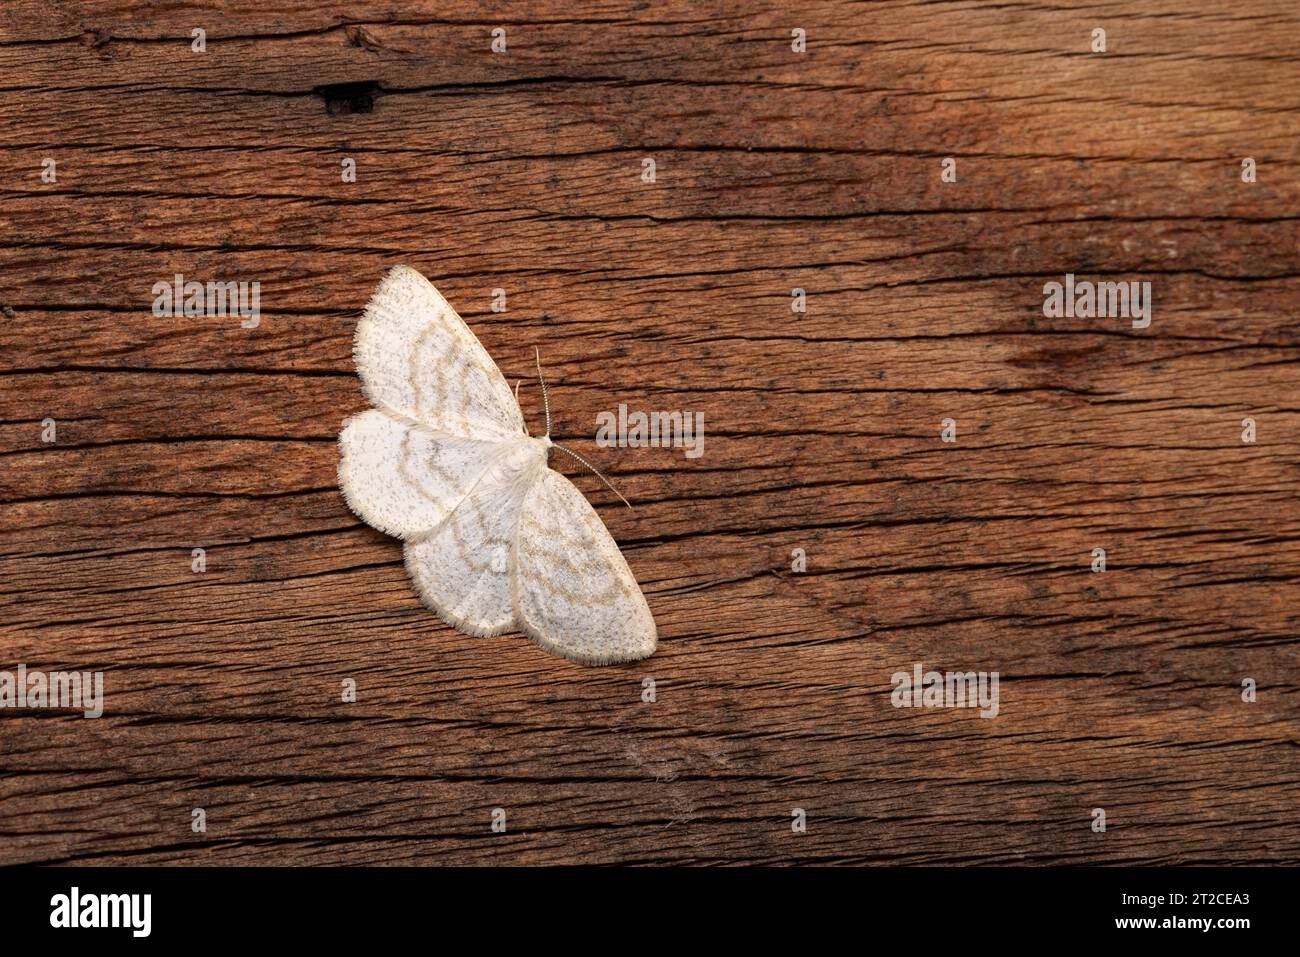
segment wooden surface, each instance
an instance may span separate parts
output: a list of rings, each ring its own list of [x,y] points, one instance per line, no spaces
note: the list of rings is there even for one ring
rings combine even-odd
[[[1298,147],[1300,14],[1285,0],[1066,5],[947,3],[678,4],[266,3],[218,12],[188,4],[6,2],[0,9],[0,668],[104,670],[105,716],[0,709],[0,861],[102,863],[1223,863],[1300,861],[1297,627],[1300,623]],[[335,488],[337,430],[364,403],[349,352],[356,317],[386,268],[405,261],[431,276],[521,391],[531,429],[542,430],[532,349],[543,351],[560,435],[612,475],[635,511],[560,457],[621,544],[660,625],[660,651],[639,665],[590,670],[547,656],[519,636],[475,640],[444,627],[415,598],[396,542],[356,520]],[[151,286],[177,273],[196,279],[260,281],[263,322],[251,331],[229,317],[154,318]],[[595,416],[618,407],[705,413],[706,453],[595,447]],[[1000,672],[1000,713],[891,707],[891,674],[924,667]],[[1044,318],[1042,286],[1065,277],[1151,281],[1154,320]],[[1093,27],[1107,29],[1107,53],[1089,52]],[[507,53],[488,49],[494,26],[507,28]],[[958,182],[940,182],[942,158],[957,159]],[[1258,182],[1241,182],[1241,158],[1257,160]],[[791,313],[793,287],[807,290],[807,314]],[[206,29],[207,53],[190,51],[191,28]],[[1240,441],[1244,417],[1258,420],[1258,442]],[[807,834],[792,833],[792,808],[807,810]],[[192,548],[207,549],[207,572],[191,572]],[[492,289],[507,290],[508,312],[491,312]],[[57,160],[57,184],[40,181],[43,159]],[[508,832],[491,832],[492,809],[506,809]],[[794,27],[807,30],[808,52],[791,52]]]

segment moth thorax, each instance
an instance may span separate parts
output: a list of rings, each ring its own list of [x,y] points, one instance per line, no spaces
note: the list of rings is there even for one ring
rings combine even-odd
[[[546,463],[546,447],[536,440],[525,440],[514,445],[502,455],[490,470],[485,479],[495,485],[507,485],[512,484]]]

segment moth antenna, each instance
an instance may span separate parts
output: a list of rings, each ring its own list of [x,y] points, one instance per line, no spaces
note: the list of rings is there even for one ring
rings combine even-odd
[[[606,476],[598,469],[577,453],[557,443],[552,443],[552,447],[560,450],[571,456],[591,471],[626,505],[631,509],[632,505],[614,486]]]
[[[516,380],[516,384],[514,390],[514,398],[517,407],[519,403],[518,396],[519,390],[522,380]],[[531,435],[528,431],[527,422],[524,420],[523,429],[523,433],[526,435]],[[522,408],[521,410],[521,419],[522,417]]]
[[[550,446],[565,452],[591,471],[631,510],[631,504],[617,489],[603,473],[579,454],[557,443],[552,442]],[[540,350],[535,346],[535,353],[537,372],[543,395],[546,424],[546,437],[549,438],[551,430],[551,417],[549,405],[549,395],[540,364]]]
[[[551,417],[549,405],[549,399],[547,387],[542,372],[540,361],[540,350],[535,346],[536,363],[539,380],[543,394],[546,423],[546,436],[549,436],[551,431]]]

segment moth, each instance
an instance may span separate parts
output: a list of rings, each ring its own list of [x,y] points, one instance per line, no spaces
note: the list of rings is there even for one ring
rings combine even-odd
[[[420,272],[398,265],[382,281],[355,329],[354,358],[365,394],[374,407],[347,419],[340,435],[339,486],[350,508],[369,525],[404,541],[405,566],[422,601],[450,625],[469,635],[488,637],[518,630],[549,652],[589,666],[642,659],[656,651],[657,629],[645,598],[618,547],[592,506],[569,480],[549,466],[551,442],[549,398],[537,361],[546,414],[546,435],[530,437],[517,399],[494,361],[455,310]]]

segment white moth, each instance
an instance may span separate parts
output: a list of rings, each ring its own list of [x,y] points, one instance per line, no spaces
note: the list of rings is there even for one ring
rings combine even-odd
[[[642,659],[654,652],[658,635],[647,602],[615,542],[586,498],[569,480],[549,467],[549,402],[546,435],[537,439],[528,435],[519,405],[495,363],[469,328],[433,285],[414,269],[399,265],[384,278],[357,326],[353,355],[366,394],[375,407],[348,419],[340,436],[339,485],[351,509],[368,524],[404,541],[405,564],[420,598],[447,623],[470,635],[493,636],[516,629],[548,651],[584,664],[603,664]]]

